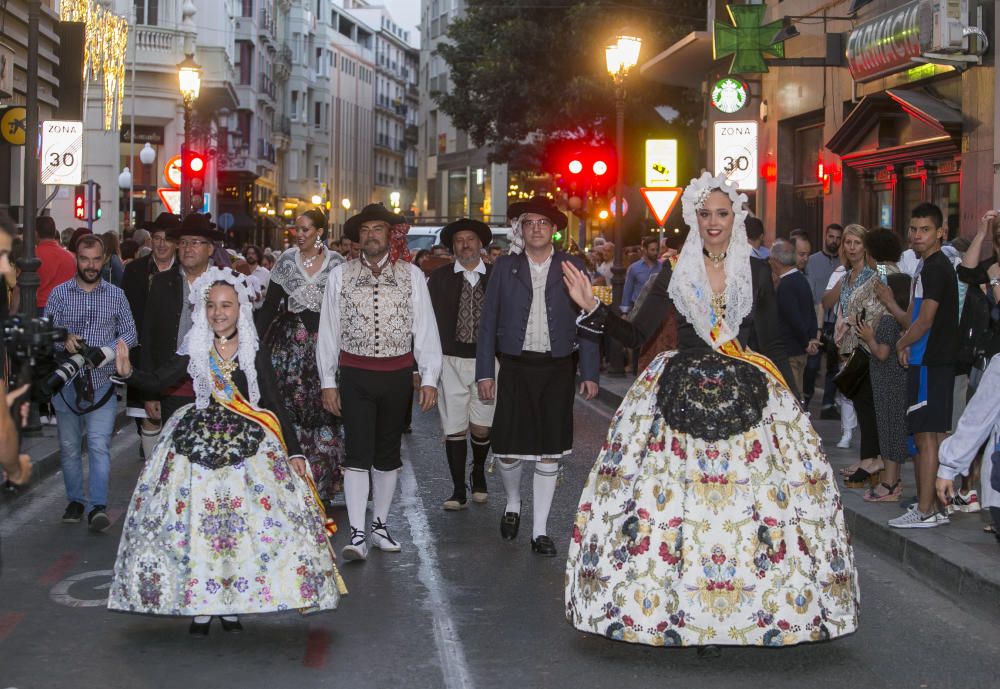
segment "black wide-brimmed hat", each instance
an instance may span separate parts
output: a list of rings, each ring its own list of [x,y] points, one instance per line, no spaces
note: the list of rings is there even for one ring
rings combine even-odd
[[[447,225],[441,230],[440,237],[440,243],[449,248],[453,253],[453,243],[455,235],[459,232],[466,231],[474,232],[479,238],[484,247],[489,245],[493,239],[493,235],[489,226],[485,223],[477,220],[466,218],[462,218]]]
[[[216,224],[212,222],[210,214],[190,213],[179,224],[176,228],[168,230],[168,236],[174,239],[178,239],[183,236],[196,236],[205,238],[214,241],[220,241],[224,239],[224,233],[216,229]]]
[[[151,222],[145,224],[144,228],[151,233],[158,231],[166,231],[168,232],[181,226],[181,220],[178,215],[166,212],[162,212]]]
[[[387,222],[390,226],[400,224],[406,222],[402,216],[394,214],[381,203],[374,203],[366,206],[357,214],[348,219],[345,223],[344,228],[344,236],[355,242],[360,242],[360,228],[363,223],[373,221],[382,221]]]
[[[568,225],[568,217],[556,207],[551,200],[543,196],[535,196],[528,200],[514,203],[509,205],[508,210],[508,218],[513,219],[527,213],[532,213],[544,216],[551,220],[558,230],[562,230]]]

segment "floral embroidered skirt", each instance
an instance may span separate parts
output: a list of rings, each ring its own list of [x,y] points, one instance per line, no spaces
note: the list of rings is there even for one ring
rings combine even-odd
[[[284,312],[269,329],[267,340],[273,366],[278,375],[278,388],[296,431],[303,453],[309,461],[318,492],[323,500],[332,500],[335,494],[342,490],[342,468],[345,452],[343,425],[340,419],[323,408],[316,353],[318,333],[309,333],[298,313]]]
[[[763,377],[756,418],[747,423],[745,407],[755,407],[753,398],[732,404],[748,393],[732,371],[751,364],[720,364],[722,354],[709,353],[698,362],[669,365],[676,351],[658,355],[630,389],[612,420],[606,441],[581,495],[568,556],[565,598],[567,619],[578,629],[613,639],[656,646],[725,645],[783,646],[843,636],[857,629],[859,604],[857,574],[835,479],[818,437],[788,391],[770,376]],[[741,430],[721,437],[718,424],[742,423]]]
[[[284,447],[271,431],[212,402],[204,411],[188,404],[170,418],[151,458],[146,463],[130,503],[114,569],[108,607],[115,610],[160,615],[213,615],[258,613],[295,609],[335,609],[344,590],[315,500],[307,484],[291,470]]]

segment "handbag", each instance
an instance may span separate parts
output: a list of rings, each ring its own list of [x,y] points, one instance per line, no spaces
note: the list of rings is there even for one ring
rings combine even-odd
[[[852,399],[857,395],[869,371],[869,354],[860,346],[853,351],[848,359],[834,378],[834,383],[838,389],[845,397]]]

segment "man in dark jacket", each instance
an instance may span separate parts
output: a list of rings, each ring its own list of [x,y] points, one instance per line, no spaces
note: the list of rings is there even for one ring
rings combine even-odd
[[[563,285],[562,262],[569,261],[583,271],[584,263],[578,258],[554,249],[553,235],[566,227],[568,218],[545,197],[536,197],[509,206],[512,227],[510,255],[498,258],[488,284],[477,346],[476,379],[481,400],[498,400],[492,434],[493,451],[499,461],[508,503],[501,521],[501,537],[510,540],[516,537],[520,521],[520,480],[523,460],[534,463],[532,552],[555,557],[556,547],[547,533],[547,520],[559,470],[558,461],[572,453],[574,390],[578,354],[581,377],[580,392],[587,400],[597,396],[599,369],[598,340],[591,334],[577,329],[578,312]],[[503,364],[497,376],[495,357]]]
[[[121,286],[129,303],[137,331],[142,334],[148,293],[154,276],[172,268],[176,259],[176,241],[168,237],[168,232],[180,228],[181,222],[178,216],[163,212],[148,227],[152,244],[151,253],[133,261],[125,267]],[[127,391],[127,414],[136,419],[141,441],[141,451],[143,459],[149,457],[159,437],[159,423],[148,414],[146,408],[147,395],[130,386]],[[131,349],[130,357],[133,367],[139,367],[141,346]]]
[[[812,292],[808,280],[796,267],[797,259],[794,245],[787,240],[779,239],[771,247],[769,261],[777,282],[776,293],[778,320],[796,390],[802,391],[804,372],[808,356],[817,350],[817,345],[813,338],[817,331],[817,321],[812,299]]]
[[[492,233],[488,225],[477,220],[461,219],[446,226],[441,233],[440,241],[457,259],[435,270],[427,281],[442,346],[443,364],[439,387],[438,406],[446,441],[446,454],[454,487],[452,496],[442,504],[445,510],[462,510],[467,505],[465,475],[467,456],[467,434],[471,433],[473,464],[471,479],[473,501],[484,504],[487,500],[487,486],[485,476],[485,463],[490,447],[490,433],[495,409],[493,401],[479,400],[476,381],[476,347],[487,284],[493,267],[483,262],[482,249],[492,241]]]
[[[217,241],[223,240],[223,234],[217,230],[207,214],[192,213],[185,217],[180,226],[169,231],[167,235],[177,241],[178,259],[170,269],[153,276],[146,301],[141,340],[140,362],[142,370],[153,371],[169,361],[176,353],[185,336],[192,326],[192,306],[189,300],[190,285],[208,269]],[[173,413],[186,404],[193,402],[195,397],[191,379],[187,376],[183,381],[161,392],[159,399],[147,402],[147,411],[152,419],[161,419],[164,424]]]

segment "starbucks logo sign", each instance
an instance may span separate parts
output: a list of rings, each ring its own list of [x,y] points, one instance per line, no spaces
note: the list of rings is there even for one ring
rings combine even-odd
[[[749,87],[745,82],[731,77],[727,77],[718,81],[714,86],[711,93],[711,101],[713,106],[722,113],[731,114],[739,111],[747,105],[749,98]]]

